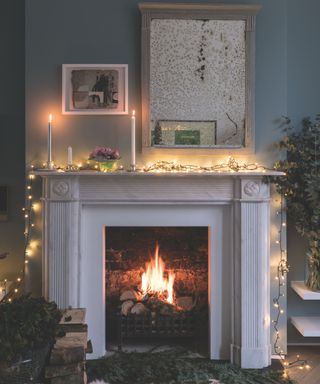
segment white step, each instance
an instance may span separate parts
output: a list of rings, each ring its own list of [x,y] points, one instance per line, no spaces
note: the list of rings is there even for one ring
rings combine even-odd
[[[302,281],[291,281],[291,286],[294,291],[304,300],[320,300],[320,291],[315,291],[317,292],[312,291],[306,287],[305,283]]]
[[[306,317],[292,317],[291,320],[292,323],[297,329],[304,337],[320,337],[320,316],[310,316]]]

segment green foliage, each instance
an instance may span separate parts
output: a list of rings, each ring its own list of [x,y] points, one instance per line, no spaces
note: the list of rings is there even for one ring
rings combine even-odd
[[[291,125],[290,119],[286,118],[282,129],[284,134],[283,138],[276,145],[279,151],[286,154],[286,158],[275,163],[275,168],[286,173],[286,177],[276,178],[272,181],[276,182],[278,192],[286,198],[288,213],[294,220],[296,229],[299,234],[306,237],[309,243],[309,249],[308,256],[310,276],[307,284],[311,289],[316,290],[320,289],[320,251],[319,247],[320,229],[320,160],[319,153],[320,115],[317,115],[314,121],[309,118],[303,119],[302,124],[299,130],[294,129]]]
[[[0,302],[0,361],[6,362],[10,362],[20,358],[30,351],[47,346],[49,344],[53,344],[58,333],[59,328],[58,325],[62,315],[54,302],[48,302],[43,298],[33,298],[28,295],[24,295],[10,302]]]
[[[212,361],[206,358],[192,358],[182,351],[178,350],[153,353],[118,353],[106,358],[95,360],[87,361],[87,371],[89,382],[96,379],[104,380],[111,384],[121,384],[125,383],[136,384],[209,384],[212,379],[216,379],[220,380],[225,384],[274,384],[281,383],[291,384],[291,380],[282,378],[282,371],[260,370],[244,370],[236,367],[230,364]]]

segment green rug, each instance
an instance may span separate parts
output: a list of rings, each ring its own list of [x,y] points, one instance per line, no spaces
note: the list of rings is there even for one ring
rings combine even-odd
[[[262,370],[244,370],[227,363],[213,361],[205,358],[190,358],[185,352],[177,351],[167,351],[169,352],[145,353],[117,353],[112,356],[95,360],[87,361],[87,371],[89,382],[96,380],[103,380],[109,384],[208,384],[215,379],[224,384],[285,384],[294,383],[291,380],[282,378],[282,371],[275,371],[270,369]]]

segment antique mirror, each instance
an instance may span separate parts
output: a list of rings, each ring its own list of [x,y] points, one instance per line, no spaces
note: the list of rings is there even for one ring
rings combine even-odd
[[[197,149],[212,154],[214,150],[219,153],[234,150],[241,152],[252,152],[254,148],[254,41],[255,16],[261,7],[257,5],[140,3],[139,7],[142,14],[142,111],[143,151],[153,151],[161,149],[173,150],[177,153],[186,154],[186,149]]]

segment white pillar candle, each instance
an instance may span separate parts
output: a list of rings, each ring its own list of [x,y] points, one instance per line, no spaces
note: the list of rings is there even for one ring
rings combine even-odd
[[[73,159],[72,148],[71,146],[68,146],[67,153],[67,163],[70,167],[73,163]]]
[[[52,166],[52,114],[50,114],[48,120],[48,155],[48,168],[51,168]]]
[[[134,170],[135,170],[136,160],[136,154],[135,135],[135,110],[132,111],[131,124],[131,169]]]

